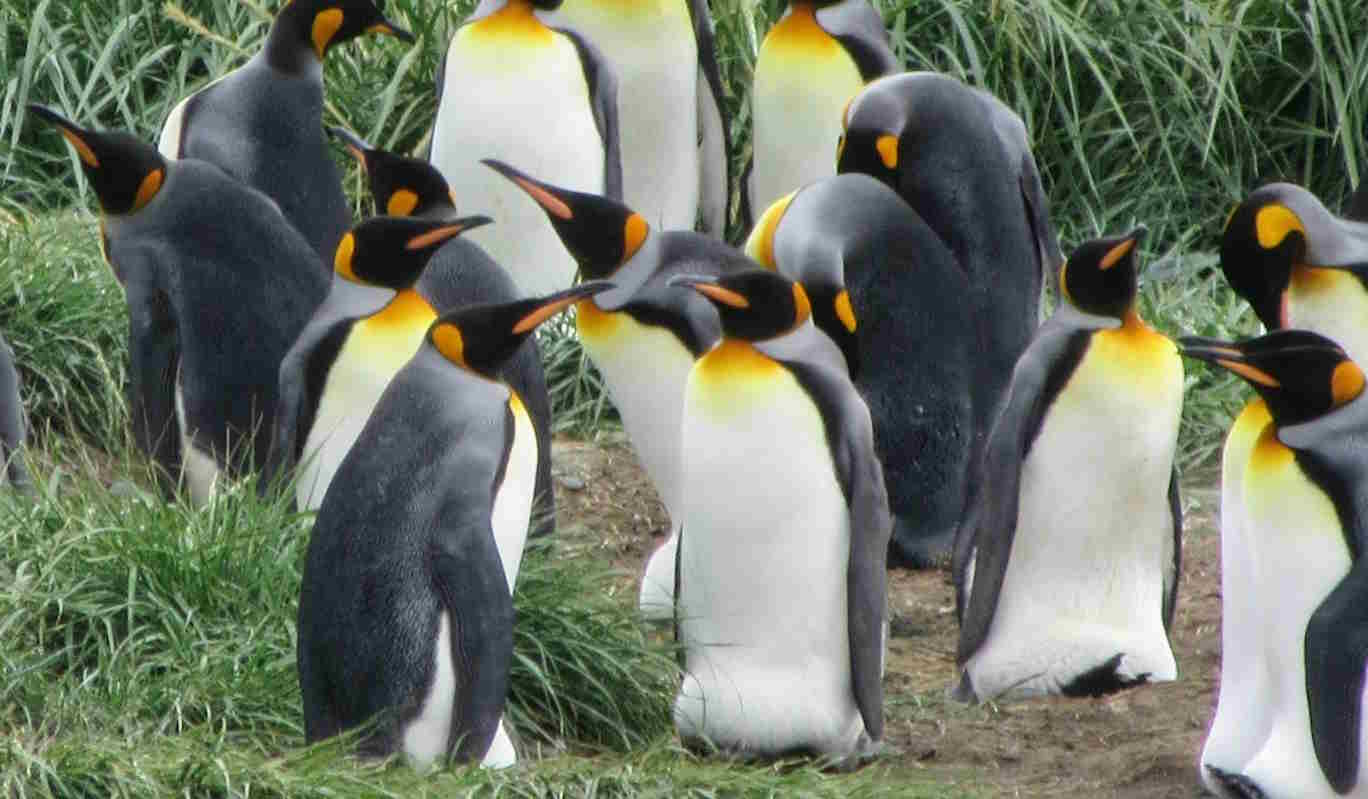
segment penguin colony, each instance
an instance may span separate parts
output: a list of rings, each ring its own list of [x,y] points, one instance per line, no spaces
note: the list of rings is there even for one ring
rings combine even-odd
[[[1168,636],[1179,591],[1182,518],[1175,458],[1186,355],[1245,379],[1257,394],[1231,426],[1222,464],[1222,676],[1216,713],[1197,765],[1203,786],[1223,798],[1368,796],[1363,770],[1368,573],[1357,565],[1368,539],[1368,399],[1359,362],[1368,357],[1368,224],[1337,217],[1299,186],[1268,184],[1235,208],[1222,235],[1221,268],[1270,333],[1245,342],[1166,337],[1142,320],[1136,304],[1142,229],[1084,242],[1062,258],[1022,121],[995,97],[934,73],[902,73],[877,13],[862,0],[795,0],[761,45],[753,89],[753,161],[742,181],[745,252],[720,240],[728,217],[727,126],[706,3],[672,0],[626,10],[607,0],[487,0],[453,35],[439,71],[429,160],[383,152],[345,131],[330,131],[366,171],[379,216],[352,221],[322,125],[322,63],[329,49],[369,32],[414,40],[369,0],[293,0],[282,6],[260,54],[175,106],[155,146],[128,133],[93,130],[40,105],[29,110],[68,141],[101,206],[100,242],[130,306],[130,420],[164,487],[207,503],[218,481],[253,474],[315,513],[299,603],[298,668],[309,742],[365,726],[360,750],[379,757],[402,751],[418,768],[451,761],[511,766],[518,753],[503,719],[513,638],[512,596],[528,530],[550,514],[550,412],[534,330],[567,308],[672,519],[669,538],[644,569],[639,603],[645,619],[672,620],[683,657],[674,721],[684,744],[750,758],[809,752],[852,766],[880,751],[887,567],[951,561],[960,625],[958,698],[976,702],[1052,693],[1090,697],[1179,676]],[[12,351],[0,345],[0,447],[10,484],[25,488],[24,421]],[[1037,327],[1044,285],[1060,292],[1052,316]],[[1301,553],[1297,574],[1278,566],[1286,547]]]

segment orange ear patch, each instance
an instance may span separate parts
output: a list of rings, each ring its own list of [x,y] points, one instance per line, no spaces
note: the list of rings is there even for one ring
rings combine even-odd
[[[163,182],[164,176],[164,169],[158,168],[147,174],[141,182],[135,196],[132,211],[140,210],[157,194]]]
[[[1103,256],[1099,263],[1099,270],[1106,271],[1113,267],[1132,251],[1135,245],[1135,239],[1127,239],[1114,247]]]
[[[1365,383],[1365,377],[1360,368],[1353,361],[1346,361],[1339,364],[1332,373],[1331,386],[1333,402],[1338,407],[1356,398],[1362,393]]]
[[[329,43],[343,24],[344,14],[340,9],[332,8],[318,13],[314,19],[311,31],[311,38],[315,52],[319,60],[323,60]]]
[[[624,225],[624,249],[623,262],[630,260],[636,253],[644,242],[649,232],[649,226],[643,217],[633,212],[628,218]]]
[[[876,141],[876,148],[884,165],[889,169],[896,169],[898,164],[898,137],[887,134],[879,137]]]
[[[1284,206],[1274,204],[1260,209],[1255,216],[1255,228],[1258,242],[1265,250],[1277,247],[1287,235],[1294,231],[1305,234],[1305,229],[1297,215]]]
[[[464,344],[463,337],[458,327],[449,323],[443,323],[436,326],[431,333],[431,339],[434,345],[442,355],[452,362],[462,366],[466,365],[464,357]]]
[[[389,198],[386,205],[386,213],[391,216],[404,217],[409,216],[417,205],[419,200],[418,196],[414,192],[407,189],[397,189]]]

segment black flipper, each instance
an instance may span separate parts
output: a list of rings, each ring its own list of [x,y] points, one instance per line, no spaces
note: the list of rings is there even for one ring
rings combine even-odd
[[[881,15],[864,0],[844,0],[846,1],[818,10],[817,15],[819,25],[840,42],[855,62],[864,80],[868,82],[884,75],[900,71],[901,67],[890,45],[890,39]]]
[[[1360,781],[1360,727],[1363,721],[1361,713],[1368,651],[1368,570],[1360,559],[1310,617],[1305,635],[1306,685],[1313,744],[1323,773],[1336,792],[1345,795]]]
[[[572,40],[579,54],[590,96],[596,125],[603,142],[605,151],[603,196],[622,202],[622,174],[617,103],[618,81],[612,66],[594,44],[569,28],[551,28]]]
[[[129,392],[131,421],[134,438],[140,449],[149,454],[158,471],[157,481],[165,491],[172,492],[180,477],[182,453],[178,422],[175,410],[175,385],[180,359],[178,333],[169,298],[144,280],[152,269],[129,269],[126,258],[122,260],[129,279],[125,286],[130,322],[129,348],[130,354]]]
[[[1173,526],[1172,555],[1169,571],[1165,573],[1164,594],[1164,601],[1162,609],[1162,617],[1165,630],[1170,633],[1177,603],[1178,587],[1181,580],[1183,515],[1178,471],[1175,463],[1172,471],[1168,495]]]
[[[1037,167],[1029,147],[1025,147],[1021,165],[1020,187],[1030,229],[1036,240],[1043,283],[1047,289],[1053,303],[1057,306],[1059,299],[1058,272],[1064,261],[1064,257],[1058,242],[1058,236],[1049,217],[1049,205]]]

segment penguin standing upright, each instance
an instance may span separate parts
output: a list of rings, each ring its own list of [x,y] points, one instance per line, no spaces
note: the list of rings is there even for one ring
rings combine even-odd
[[[328,129],[356,157],[366,175],[378,211],[392,216],[410,216],[437,220],[457,218],[454,197],[443,177],[429,162],[378,149],[345,130]],[[433,308],[448,311],[471,304],[509,302],[521,296],[510,275],[477,245],[460,237],[449,238],[431,255],[414,288]],[[555,507],[551,477],[551,407],[536,337],[527,337],[501,375],[521,396],[536,428],[538,453],[537,492],[538,503],[534,513],[534,536],[549,533],[555,529]],[[326,315],[321,308],[315,319]]]
[[[1357,363],[1368,361],[1368,223],[1334,217],[1314,195],[1299,186],[1275,182],[1253,191],[1230,215],[1223,233],[1220,253],[1223,272],[1233,289],[1248,301],[1268,331],[1295,327],[1316,332],[1338,342]]]
[[[483,0],[471,17],[456,31],[439,69],[437,107],[430,158],[459,196],[480,198],[481,208],[499,223],[493,230],[471,237],[508,271],[525,295],[541,294],[569,286],[575,278],[575,263],[546,224],[537,205],[479,163],[483,158],[503,159],[560,186],[620,198],[622,181],[618,134],[616,78],[609,64],[591,43],[575,33],[549,28],[534,15],[535,10],[555,10],[561,0]]]
[[[890,562],[924,567],[947,558],[966,502],[970,467],[977,455],[972,385],[973,368],[980,351],[980,327],[966,301],[970,288],[961,268],[938,237],[893,190],[864,174],[846,174],[820,180],[795,192],[768,208],[746,245],[748,255],[803,285],[811,300],[813,322],[842,349],[852,379],[873,417],[875,442],[894,518]]]
[[[801,285],[769,271],[757,270],[721,277],[677,276],[671,282],[692,287],[716,305],[724,338],[698,361],[689,375],[680,430],[684,507],[679,557],[677,635],[684,650],[685,674],[674,706],[675,725],[685,742],[708,742],[727,751],[755,755],[808,752],[841,758],[868,753],[882,738],[882,669],[886,591],[886,555],[891,523],[867,408],[847,376],[836,347],[810,323],[810,303]]]
[[[490,766],[510,766],[517,757],[500,722],[506,697],[513,642],[512,582],[495,541],[526,536],[537,458],[530,419],[516,393],[497,378],[498,371],[539,323],[576,300],[606,287],[592,282],[547,298],[465,308],[435,320],[418,350],[388,386],[353,447],[345,457],[318,513],[308,546],[299,605],[297,655],[307,741],[314,742],[359,726],[381,713],[391,713],[369,732],[363,746],[377,756],[402,751],[420,767],[449,756]]]
[[[377,216],[358,225],[339,244],[335,265],[337,280],[359,285],[335,287],[280,364],[280,392],[273,435],[271,476],[288,473],[298,463],[295,486],[298,508],[311,511],[321,504],[337,468],[355,441],[387,385],[417,350],[438,310],[414,287],[430,258],[446,241],[491,220],[478,216],[449,221]]]
[[[1175,345],[1143,322],[1137,313],[1135,249],[1144,229],[1123,236],[1092,240],[1078,247],[1060,271],[1064,301],[1019,360],[984,454],[980,489],[956,540],[954,571],[961,625],[957,661],[963,673],[956,697],[976,701],[1051,693],[1095,696],[1144,682],[1174,680],[1177,666],[1167,637],[1175,606],[1181,548],[1181,505],[1174,457],[1183,395],[1183,368]]]
[[[717,315],[709,303],[691,290],[667,285],[671,276],[683,273],[725,274],[757,268],[756,263],[723,242],[691,231],[654,231],[638,213],[608,198],[566,190],[532,178],[505,164],[491,161],[487,164],[521,189],[546,211],[553,227],[588,279],[612,279],[617,287],[578,304],[576,321],[581,344],[601,373],[637,455],[671,517],[671,534],[650,559],[641,585],[640,606],[647,618],[669,619],[673,606],[675,563],[680,518],[681,496],[678,431],[685,384],[695,359],[710,348],[721,335]]]
[[[20,392],[21,383],[14,359],[14,350],[4,338],[0,336],[0,451],[1,478],[14,488],[26,490],[33,486],[22,450],[25,443],[27,424]]]
[[[1364,398],[1364,374],[1340,347],[1319,334],[1290,329],[1242,343],[1183,338],[1183,354],[1222,366],[1254,386],[1267,409],[1263,426],[1251,436],[1248,429],[1233,429],[1226,453],[1243,460],[1225,463],[1226,471],[1238,471],[1242,525],[1239,544],[1250,569],[1223,594],[1223,633],[1241,645],[1222,652],[1221,704],[1202,755],[1202,781],[1221,796],[1314,799],[1368,796],[1368,783],[1363,779],[1365,672],[1368,661],[1368,569],[1363,568],[1368,498],[1368,398]],[[1239,616],[1226,615],[1224,602],[1243,610]],[[1227,705],[1227,682],[1234,701]]]
[[[86,131],[47,108],[29,106],[33,114],[56,126],[72,145],[99,200],[104,254],[125,292],[129,312],[130,414],[135,440],[172,481],[184,475],[194,501],[205,502],[219,473],[262,467],[266,462],[277,399],[277,373],[283,357],[327,292],[327,278],[315,252],[266,195],[248,187],[213,166],[197,160],[167,161],[154,148],[128,134]]]
[[[727,121],[722,109],[724,91],[716,58],[713,27],[706,0],[663,0],[629,5],[611,0],[566,0],[557,12],[539,14],[550,24],[568,27],[595,44],[611,64],[618,78],[617,102],[623,182],[621,198],[656,230],[693,229],[698,218],[704,231],[719,237],[725,234],[729,188],[727,152]]]
[[[1063,261],[1048,214],[1048,204],[1022,119],[993,95],[937,73],[913,72],[876,79],[854,98],[845,112],[837,172],[863,172],[891,186],[943,240],[969,278],[969,305],[984,327],[973,391],[977,436],[986,437],[1017,359],[1029,344],[1039,321],[1042,287]]]
[[[880,14],[864,0],[791,0],[788,10],[763,39],[755,66],[751,98],[753,126],[752,159],[742,182],[743,201],[742,222],[749,227],[751,214],[759,214],[785,194],[805,184],[834,174],[835,147],[841,133],[841,112],[867,82],[899,68]]]
[[[158,148],[167,159],[194,158],[210,162],[241,181],[266,193],[314,248],[325,264],[331,261],[338,242],[351,225],[351,212],[323,133],[323,59],[331,47],[370,32],[385,33],[411,43],[415,38],[384,17],[372,0],[292,0],[281,6],[262,49],[245,64],[181,101],[171,112],[163,127]]]

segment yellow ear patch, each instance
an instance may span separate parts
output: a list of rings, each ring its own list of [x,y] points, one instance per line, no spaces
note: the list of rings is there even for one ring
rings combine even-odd
[[[164,176],[164,169],[158,168],[147,174],[141,182],[135,195],[132,211],[140,210],[157,194],[163,182]]]
[[[747,255],[768,269],[778,271],[774,255],[773,241],[777,227],[787,210],[797,192],[796,190],[775,201],[764,212],[745,243],[744,250]]]
[[[415,192],[406,189],[398,189],[390,196],[386,204],[386,213],[391,216],[404,217],[409,216],[417,205],[419,199]]]
[[[1133,250],[1135,243],[1135,239],[1127,239],[1114,247],[1105,254],[1099,262],[1099,270],[1106,271],[1113,267],[1123,258]]]
[[[1282,384],[1275,378],[1264,371],[1247,364],[1223,359],[1216,359],[1216,363],[1232,372],[1260,385],[1273,388],[1279,388]]]
[[[1360,368],[1353,361],[1344,361],[1333,370],[1331,381],[1331,389],[1334,405],[1338,407],[1356,398],[1362,393],[1365,383],[1365,377]]]
[[[521,177],[512,177],[513,181],[544,209],[549,213],[561,219],[569,220],[573,218],[573,212],[567,204],[548,191]]]
[[[543,322],[570,305],[577,302],[578,298],[566,298],[541,306],[518,321],[512,329],[512,333],[520,335],[533,329]]]
[[[355,274],[352,269],[352,263],[355,247],[355,235],[349,232],[340,240],[335,254],[334,269],[337,274],[353,282],[362,282]]]
[[[1274,204],[1260,209],[1256,215],[1255,226],[1258,243],[1265,249],[1271,249],[1277,246],[1293,231],[1299,232],[1305,235],[1305,229],[1297,215],[1284,206]]]
[[[883,163],[888,169],[896,169],[898,164],[898,137],[886,134],[877,138],[875,147],[878,152]]]
[[[750,307],[749,300],[744,296],[734,291],[712,283],[700,283],[691,285],[696,290],[708,297],[727,306],[739,309],[745,309]]]
[[[87,166],[93,168],[99,168],[99,163],[98,159],[87,143],[76,134],[64,128],[60,128],[59,131],[64,138],[73,146],[82,162]]]
[[[462,333],[456,325],[449,323],[443,323],[436,326],[431,333],[431,340],[439,352],[450,361],[461,366],[466,366],[464,355],[464,343]]]
[[[311,31],[311,37],[318,60],[323,60],[328,44],[343,24],[344,14],[340,9],[333,8],[322,11],[315,16]]]
[[[845,290],[841,290],[836,297],[834,304],[837,317],[848,331],[853,334],[856,330],[857,326],[857,322],[848,292]]]
[[[801,323],[811,316],[811,304],[807,294],[800,283],[794,281],[793,286],[793,295],[795,303],[795,325]]]
[[[623,263],[631,259],[643,244],[649,232],[649,226],[644,218],[633,212],[624,223],[624,248]]]

